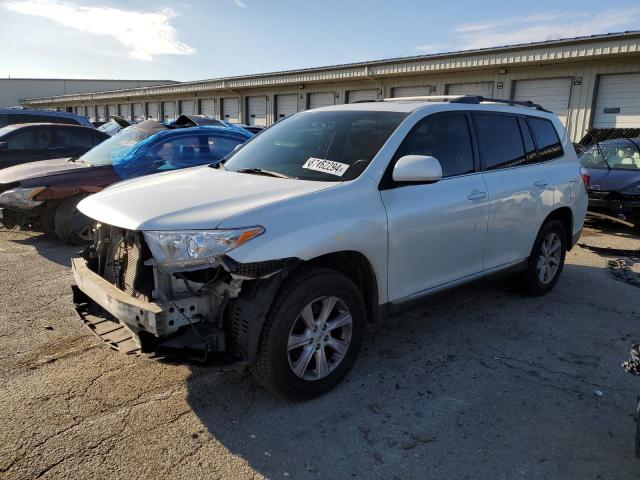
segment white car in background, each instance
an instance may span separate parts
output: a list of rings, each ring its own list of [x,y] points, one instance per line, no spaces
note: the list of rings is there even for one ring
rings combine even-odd
[[[267,389],[290,398],[306,399],[327,392],[351,369],[359,352],[366,324],[401,309],[433,293],[500,272],[513,273],[524,290],[538,296],[551,290],[561,274],[566,252],[578,241],[587,207],[587,194],[575,152],[558,117],[536,105],[490,102],[480,97],[429,97],[334,106],[303,112],[272,126],[234,152],[221,167],[200,167],[123,182],[81,201],[78,209],[98,222],[95,244],[73,261],[75,306],[86,324],[113,347],[130,353],[149,351],[162,355],[180,354],[215,362],[245,362]]]

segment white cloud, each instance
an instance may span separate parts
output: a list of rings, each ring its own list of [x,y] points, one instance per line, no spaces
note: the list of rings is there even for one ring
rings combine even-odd
[[[462,50],[509,45],[582,36],[636,28],[640,19],[640,7],[635,8],[611,9],[593,14],[585,12],[581,13],[573,12],[543,12],[539,14],[507,18],[498,20],[458,25],[451,30],[454,35],[452,43],[444,51]],[[425,51],[424,46],[416,46],[416,50]]]
[[[241,8],[245,8],[248,6],[241,0],[226,0],[227,2],[228,3],[237,7]]]
[[[146,61],[152,61],[154,55],[169,54],[191,54],[196,51],[188,45],[177,40],[177,31],[170,23],[171,19],[177,15],[171,10],[166,8],[155,12],[144,12],[107,7],[82,6],[69,1],[57,0],[5,0],[0,4],[6,9],[26,15],[45,17],[64,26],[84,32],[100,35],[108,35],[113,37],[128,49],[131,57]]]

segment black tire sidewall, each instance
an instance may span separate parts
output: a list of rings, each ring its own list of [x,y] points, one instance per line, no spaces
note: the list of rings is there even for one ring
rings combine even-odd
[[[560,276],[563,270],[567,248],[567,235],[563,224],[557,220],[550,220],[543,225],[539,232],[533,247],[529,261],[526,279],[527,285],[527,290],[534,295],[542,295],[548,292],[554,287]],[[541,251],[541,246],[546,236],[553,232],[559,236],[561,244],[561,253],[560,264],[555,276],[549,283],[543,283],[538,279],[537,265],[537,261]]]
[[[55,212],[54,220],[55,232],[60,239],[71,245],[83,245],[90,242],[83,240],[73,228],[72,225],[73,218],[78,215],[85,217],[82,213],[77,210],[78,203],[88,195],[77,195],[64,199],[58,206]],[[86,216],[86,221],[90,224],[91,220]]]
[[[366,313],[361,294],[355,285],[345,276],[338,272],[325,269],[303,282],[293,292],[289,291],[284,292],[287,297],[276,299],[269,319],[271,331],[267,339],[266,350],[271,379],[277,390],[288,398],[295,399],[303,399],[315,397],[333,388],[351,369],[355,363],[363,340],[366,318]],[[353,322],[351,342],[346,356],[333,372],[322,379],[315,381],[307,381],[300,378],[292,371],[288,361],[287,342],[293,324],[299,314],[306,305],[316,299],[325,296],[335,296],[344,302],[350,310]]]

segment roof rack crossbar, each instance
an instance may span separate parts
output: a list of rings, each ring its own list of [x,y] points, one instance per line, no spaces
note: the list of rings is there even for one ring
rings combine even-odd
[[[552,113],[540,105],[531,101],[520,101],[505,99],[490,98],[478,95],[442,95],[438,96],[428,96],[406,97],[399,97],[387,99],[383,101],[435,101],[433,102],[443,101],[451,103],[478,104],[485,102],[490,103],[498,103],[516,106],[521,106],[531,108],[550,113]]]

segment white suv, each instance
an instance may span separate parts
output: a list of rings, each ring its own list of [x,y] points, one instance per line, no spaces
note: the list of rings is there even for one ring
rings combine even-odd
[[[121,183],[85,199],[77,208],[98,222],[95,243],[73,262],[75,307],[86,324],[113,347],[129,353],[152,352],[157,356],[182,355],[217,363],[244,362],[266,388],[290,398],[308,398],[328,391],[351,369],[358,355],[366,324],[441,290],[500,272],[513,273],[524,290],[538,296],[552,289],[562,270],[566,251],[576,243],[582,228],[588,199],[575,152],[558,117],[533,104],[521,105],[465,96],[445,98],[413,98],[335,106],[299,113],[272,126],[238,149],[222,164],[160,174]]]

